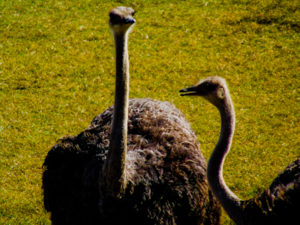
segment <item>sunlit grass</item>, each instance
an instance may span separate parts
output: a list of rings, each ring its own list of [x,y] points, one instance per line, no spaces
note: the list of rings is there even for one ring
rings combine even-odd
[[[240,197],[249,198],[268,186],[272,180],[287,164],[300,155],[299,142],[299,120],[300,27],[300,7],[297,0],[267,1],[155,1],[82,1],[1,0],[0,5],[0,191],[0,224],[50,224],[49,218],[43,208],[41,185],[42,163],[47,153],[56,140],[65,135],[78,133],[86,128],[95,115],[100,113],[113,103],[114,73],[114,53],[112,36],[107,24],[109,9],[119,5],[128,5],[134,7],[138,12],[136,16],[137,23],[130,37],[129,49],[130,53],[131,86],[130,97],[148,97],[172,102],[184,112],[198,136],[203,154],[208,158],[218,138],[220,121],[217,110],[202,99],[194,98],[181,98],[177,91],[207,76],[220,75],[227,79],[236,109],[237,123],[233,147],[225,163],[225,178],[229,185]],[[223,224],[231,224],[225,215]]]

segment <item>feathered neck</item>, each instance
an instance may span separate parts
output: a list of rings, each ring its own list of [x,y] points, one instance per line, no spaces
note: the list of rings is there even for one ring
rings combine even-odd
[[[230,149],[234,132],[235,124],[235,116],[234,109],[229,93],[227,91],[223,100],[222,104],[216,105],[219,111],[221,116],[221,130],[219,139],[211,156],[208,163],[208,168],[207,173],[209,184],[212,190],[221,203],[223,207],[227,212],[230,217],[236,222],[239,222],[242,218],[242,211],[240,205],[240,200],[227,186],[223,178],[223,167],[224,161]]]
[[[127,150],[127,136],[128,110],[129,88],[129,66],[127,44],[128,36],[128,32],[123,33],[114,34],[116,53],[116,72],[115,95],[114,109],[112,123],[111,128],[110,143],[108,155],[104,168],[104,176],[106,176],[106,191],[114,197],[121,197],[125,191],[127,182],[125,174],[125,162]]]

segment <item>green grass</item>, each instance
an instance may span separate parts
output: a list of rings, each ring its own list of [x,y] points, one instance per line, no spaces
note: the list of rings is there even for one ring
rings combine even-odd
[[[134,7],[138,12],[136,16],[137,23],[132,32],[129,42],[131,74],[130,97],[149,97],[174,103],[187,117],[198,136],[204,156],[207,160],[219,136],[220,120],[217,110],[200,98],[181,98],[178,93],[179,89],[195,83],[198,79],[213,75],[220,75],[227,79],[236,109],[237,122],[233,148],[226,161],[224,171],[227,183],[240,197],[249,198],[268,186],[272,180],[287,164],[300,155],[299,143],[300,81],[300,8],[299,0],[257,1],[238,0],[224,1],[210,0],[204,1],[113,1],[79,0],[75,1],[9,0],[0,0],[0,7],[0,224],[50,224],[49,216],[43,208],[41,185],[42,163],[48,151],[60,137],[70,134],[74,135],[86,128],[95,115],[100,113],[113,103],[114,79],[114,53],[112,36],[107,24],[109,9],[119,5],[128,5]],[[224,224],[232,224],[225,215],[223,219]]]

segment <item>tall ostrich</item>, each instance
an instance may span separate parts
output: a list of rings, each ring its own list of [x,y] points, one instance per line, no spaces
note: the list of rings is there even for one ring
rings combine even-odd
[[[162,102],[150,99],[134,99],[128,100],[129,86],[129,67],[127,47],[127,40],[130,29],[135,21],[133,18],[134,10],[126,7],[118,7],[110,11],[110,26],[114,35],[116,51],[116,79],[115,104],[93,119],[89,127],[77,136],[64,138],[49,151],[44,163],[43,183],[45,208],[50,212],[53,224],[96,224],[115,225],[119,224],[156,225],[182,225],[219,224],[220,218],[220,206],[209,189],[206,177],[206,163],[200,151],[196,136],[181,112],[168,102]]]
[[[223,78],[215,76],[200,81],[197,85],[181,90],[183,96],[202,96],[218,108],[221,115],[221,132],[219,140],[211,156],[208,164],[207,175],[210,186],[213,192],[229,215],[237,224],[248,225],[273,225],[294,224],[299,221],[300,199],[300,157],[292,163],[274,180],[268,189],[254,198],[247,200],[241,200],[227,187],[223,178],[222,170],[224,161],[226,156],[229,152],[233,136],[235,124],[235,116],[233,104],[225,81]]]

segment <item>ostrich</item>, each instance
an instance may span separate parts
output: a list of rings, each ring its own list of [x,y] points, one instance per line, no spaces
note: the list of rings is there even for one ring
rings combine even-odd
[[[115,103],[101,114],[94,118],[88,128],[76,136],[63,138],[49,151],[44,163],[43,184],[45,209],[50,212],[53,224],[96,224],[115,225],[119,224],[142,225],[182,225],[219,224],[220,218],[220,206],[209,189],[206,177],[206,163],[200,151],[196,136],[181,112],[170,103],[149,99],[129,99],[129,65],[127,47],[128,34],[135,21],[133,17],[134,10],[127,7],[118,7],[110,11],[110,19],[109,23],[115,40],[116,54],[116,70]]]
[[[268,189],[254,198],[247,200],[241,200],[227,187],[223,178],[222,170],[224,161],[226,156],[229,152],[233,136],[235,124],[235,116],[234,109],[226,83],[223,78],[215,76],[216,77],[210,77],[201,81],[196,85],[185,89],[180,90],[182,96],[202,96],[217,107],[221,115],[221,132],[219,140],[208,162],[207,175],[209,184],[214,194],[219,200],[221,204],[228,214],[237,224],[248,225],[271,225],[294,224],[298,221],[300,206],[300,158],[291,163],[272,183]]]

